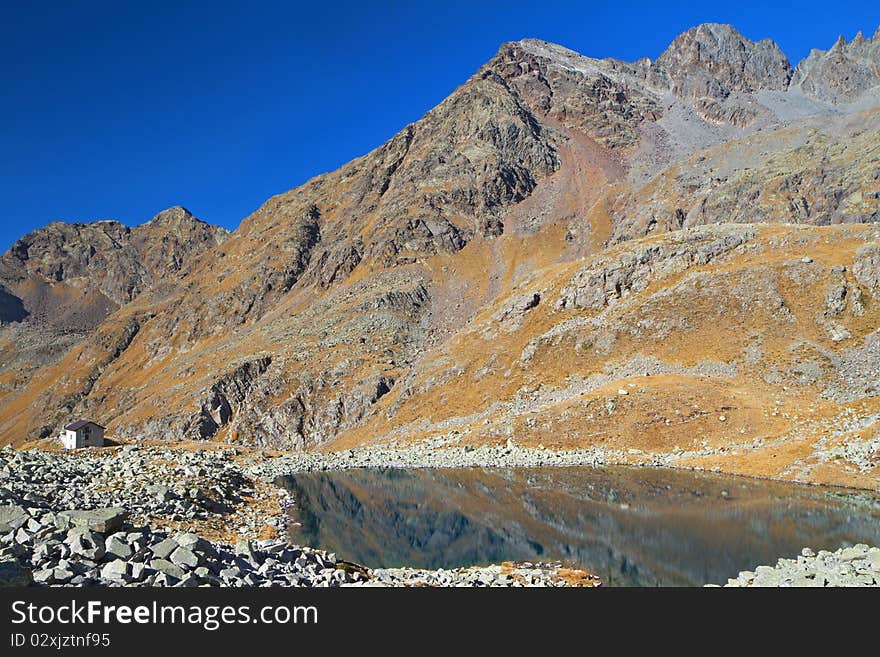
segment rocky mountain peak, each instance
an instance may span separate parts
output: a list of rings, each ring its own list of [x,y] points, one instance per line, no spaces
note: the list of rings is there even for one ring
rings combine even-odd
[[[792,74],[792,68],[787,58],[774,41],[765,39],[756,42],[748,39],[731,26],[725,24],[707,23],[692,28],[677,37],[652,65],[652,71],[655,81],[666,81],[675,95],[684,98],[700,98],[705,97],[724,99],[734,91],[751,92],[763,89],[786,90]]]
[[[87,223],[53,222],[20,238],[0,259],[0,285],[7,291],[7,307],[12,296],[24,310],[19,317],[49,318],[62,324],[66,315],[60,311],[61,307],[90,307],[88,326],[100,320],[116,307],[129,302],[153,283],[171,278],[197,255],[226,239],[228,231],[202,222],[182,207],[176,206],[158,214],[151,221],[132,229],[117,221],[106,220]]]
[[[826,51],[815,49],[811,51],[810,55],[799,63],[792,78],[791,85],[806,95],[822,101],[836,104],[854,102],[867,92],[880,85],[880,28],[878,28],[873,37],[868,40],[860,31],[849,44],[841,34],[830,49]]]
[[[145,225],[154,224],[179,224],[184,222],[193,223],[205,223],[198,219],[186,208],[179,205],[174,205],[156,214],[153,218],[148,221]]]

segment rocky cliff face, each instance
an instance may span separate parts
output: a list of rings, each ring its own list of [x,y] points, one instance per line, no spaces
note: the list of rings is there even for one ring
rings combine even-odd
[[[680,36],[655,62],[590,58],[536,39],[509,44],[428,114],[364,157],[269,200],[228,237],[176,207],[135,230],[109,222],[70,226],[54,224],[18,242],[0,261],[0,344],[7,367],[0,375],[0,436],[15,443],[52,434],[65,416],[83,414],[102,419],[119,439],[210,439],[285,448],[426,439],[590,444],[608,439],[640,450],[715,449],[720,443],[788,436],[807,416],[819,425],[876,403],[874,389],[858,382],[876,369],[875,243],[880,199],[880,176],[872,156],[878,147],[877,110],[870,106],[875,39],[849,43],[844,58],[865,73],[850,77],[846,93],[830,82],[816,53],[794,71],[773,42],[749,40],[728,26],[703,25]],[[80,333],[39,357],[36,338],[23,350],[22,329],[48,331],[67,308],[89,309]],[[818,457],[805,452],[779,462],[819,471]]]

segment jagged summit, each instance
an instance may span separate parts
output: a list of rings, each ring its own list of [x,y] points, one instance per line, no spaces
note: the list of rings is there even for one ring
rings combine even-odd
[[[829,103],[838,104],[856,101],[867,92],[880,85],[880,26],[873,37],[867,40],[860,31],[849,44],[841,34],[828,51],[813,49],[807,58],[799,62],[792,79],[792,87],[800,90],[807,95]]]
[[[631,87],[640,85],[647,91],[660,93],[668,91],[679,97],[696,101],[722,101],[734,93],[751,94],[762,91],[784,92],[792,89],[818,101],[834,105],[854,102],[880,84],[880,26],[870,39],[859,31],[850,43],[841,35],[827,51],[815,49],[794,68],[778,45],[769,38],[752,41],[729,24],[705,23],[691,28],[677,37],[654,62],[646,57],[631,63],[611,58],[597,59],[579,53],[564,46],[533,38],[504,44],[499,51],[500,56],[517,49],[528,55],[546,58],[555,66],[589,75],[602,75]],[[714,119],[724,118],[715,114]]]
[[[670,80],[673,93],[681,97],[698,98],[702,97],[725,98],[735,91],[752,92],[763,89],[780,90],[786,89],[791,78],[792,68],[787,58],[775,42],[765,39],[755,42],[745,37],[730,25],[707,23],[690,29],[675,39],[653,64],[652,72],[660,78],[666,77]]]

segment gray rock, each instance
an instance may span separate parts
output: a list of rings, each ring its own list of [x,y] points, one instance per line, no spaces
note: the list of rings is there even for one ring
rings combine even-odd
[[[54,582],[54,568],[43,568],[32,572],[33,582],[40,584],[50,584]]]
[[[101,572],[102,578],[114,581],[128,581],[130,578],[131,567],[129,563],[121,559],[116,559],[107,563],[102,567]]]
[[[195,587],[199,586],[200,582],[199,578],[193,574],[188,574],[175,585],[177,587]]]
[[[132,581],[141,581],[146,578],[147,572],[147,568],[145,564],[141,563],[130,563],[130,577]]]
[[[61,529],[68,529],[74,527],[83,527],[104,534],[113,532],[121,528],[128,515],[127,511],[120,507],[112,507],[92,510],[72,510],[60,512],[56,517],[56,526]]]
[[[56,583],[67,583],[70,579],[74,577],[75,573],[68,567],[59,565],[52,570],[52,574],[53,578]]]
[[[95,561],[100,560],[104,555],[106,551],[104,538],[99,533],[83,528],[74,528],[69,531],[64,542],[69,548],[71,553]]]
[[[105,542],[105,547],[106,553],[114,556],[119,559],[127,559],[132,556],[134,551],[128,542],[118,535],[111,535]]]
[[[880,578],[880,563],[872,563],[871,555],[880,554],[880,550],[860,544],[855,546],[840,549],[834,552],[821,551],[817,554],[808,548],[804,548],[797,559],[779,559],[776,566],[758,566],[754,573],[747,571],[741,572],[738,577],[730,579],[725,586],[789,586],[832,587],[875,586]]]
[[[172,538],[179,546],[195,552],[213,552],[213,548],[209,542],[192,533],[178,533]]]
[[[2,504],[0,507],[0,535],[16,530],[26,524],[31,517],[24,508],[13,504]]]
[[[133,546],[139,549],[148,546],[148,539],[146,535],[142,532],[129,532],[126,536],[126,541]]]
[[[177,580],[180,580],[184,578],[186,574],[184,570],[176,564],[164,559],[154,559],[149,562],[149,567],[168,577],[172,577]]]
[[[199,565],[199,558],[195,553],[188,549],[181,546],[176,549],[170,556],[170,561],[179,566],[187,568],[194,568]]]
[[[164,559],[169,557],[171,553],[175,551],[179,546],[173,539],[167,538],[152,546],[150,549],[155,558]]]
[[[222,578],[227,579],[236,579],[241,576],[242,572],[239,568],[235,567],[229,567],[221,570],[219,574]]]
[[[31,543],[32,539],[32,534],[23,528],[23,527],[18,529],[15,533],[13,538],[14,542],[22,545]]]

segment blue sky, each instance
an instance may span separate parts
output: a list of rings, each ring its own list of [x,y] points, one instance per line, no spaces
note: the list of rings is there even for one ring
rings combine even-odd
[[[794,63],[814,47],[829,48],[840,33],[849,39],[860,29],[870,36],[880,23],[876,2],[662,2],[510,1],[380,2],[197,2],[187,1],[79,2],[4,2],[0,14],[0,79],[4,88],[0,105],[0,198],[3,206],[0,251],[25,233],[53,220],[84,221],[113,218],[135,226],[169,205],[182,204],[203,219],[233,229],[268,197],[284,191],[373,149],[440,101],[496,52],[502,42],[531,36],[557,42],[590,56],[656,57],[677,34],[702,21],[730,22],[751,39],[773,37]]]

